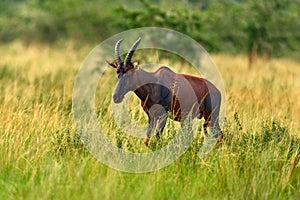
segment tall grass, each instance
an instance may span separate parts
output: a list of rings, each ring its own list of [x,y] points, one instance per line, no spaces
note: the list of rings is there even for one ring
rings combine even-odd
[[[80,47],[70,44],[61,47],[37,46],[26,47],[17,42],[9,45],[0,46],[1,57],[0,64],[0,192],[2,199],[86,199],[90,198],[97,199],[300,199],[300,166],[299,162],[300,140],[299,130],[300,110],[300,64],[287,59],[258,60],[251,70],[247,70],[247,60],[245,56],[214,55],[213,57],[222,75],[227,94],[227,115],[224,130],[224,142],[220,144],[206,157],[202,159],[198,158],[197,153],[203,137],[201,128],[192,145],[187,152],[172,164],[161,170],[144,174],[136,174],[124,173],[111,169],[97,161],[85,148],[77,135],[71,109],[73,80],[82,61],[92,47]],[[104,78],[98,88],[105,96],[97,95],[96,102],[99,124],[107,133],[114,144],[129,151],[152,151],[143,145],[142,140],[130,137],[116,126],[109,111],[110,97],[116,78],[113,70],[107,70],[106,74],[108,78]],[[133,96],[130,113],[137,123],[146,125],[146,117],[139,105],[139,101]],[[166,142],[174,133],[173,123],[170,119],[161,139]],[[180,68],[182,63],[164,60],[176,69]]]

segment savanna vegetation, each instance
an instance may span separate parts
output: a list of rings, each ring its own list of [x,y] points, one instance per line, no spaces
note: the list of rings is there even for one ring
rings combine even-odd
[[[198,158],[197,153],[203,139],[203,133],[200,129],[189,151],[171,165],[159,171],[145,174],[130,174],[116,171],[100,163],[85,149],[77,135],[71,110],[73,81],[82,60],[89,51],[89,47],[78,49],[69,43],[65,48],[38,46],[26,47],[19,43],[1,46],[2,57],[1,62],[1,102],[0,189],[3,199],[32,199],[41,198],[68,199],[72,198],[119,199],[170,199],[217,199],[297,199],[299,195],[300,179],[299,156],[299,113],[300,105],[298,100],[300,95],[295,86],[299,84],[299,63],[286,59],[258,60],[252,72],[247,70],[246,56],[230,56],[223,54],[214,55],[213,57],[222,75],[227,91],[227,120],[224,130],[224,143],[216,147],[209,155],[202,159]],[[117,128],[108,111],[114,82],[117,81],[114,70],[107,69],[109,79],[105,81],[99,86],[103,94],[107,89],[107,96],[97,98],[97,108],[102,130],[106,130],[114,144],[129,151],[147,151],[142,141],[128,136]],[[147,118],[139,106],[132,106],[132,112],[138,123],[145,124]],[[173,133],[173,123],[170,119],[161,140],[166,141]],[[181,64],[170,62],[174,70],[182,68]]]
[[[131,2],[121,3],[113,1],[68,1],[7,0],[1,1],[0,26],[1,53],[0,66],[0,188],[1,199],[196,199],[300,199],[300,193],[300,111],[300,65],[297,59],[299,45],[298,30],[299,5],[298,1],[261,1],[257,3],[250,1],[201,1],[183,1],[171,6],[168,1],[140,1],[135,4]],[[123,173],[105,166],[92,156],[82,143],[77,133],[72,112],[72,91],[75,76],[83,60],[95,45],[110,35],[129,28],[135,28],[142,26],[161,26],[175,29],[195,38],[211,53],[225,84],[227,105],[226,120],[223,127],[224,139],[208,156],[200,159],[197,155],[200,145],[204,139],[203,130],[199,129],[191,146],[183,156],[167,167],[155,172],[140,174]],[[142,140],[130,137],[117,127],[110,113],[110,100],[117,78],[113,69],[108,68],[98,87],[102,94],[96,94],[96,105],[99,124],[115,145],[128,151],[152,151],[144,145]],[[171,66],[174,71],[192,72],[188,65],[175,59],[160,58],[158,54],[148,54],[161,63]],[[129,111],[137,123],[146,124],[146,117],[141,109],[137,98],[133,97]],[[162,143],[168,141],[174,134],[174,122],[170,119],[161,139]],[[139,51],[135,58],[145,65],[139,57],[144,51]],[[249,60],[255,57],[255,61],[251,61],[252,66],[249,70]]]
[[[279,0],[263,1],[241,0],[204,0],[200,1],[188,0],[182,0],[175,3],[168,0],[139,0],[135,1],[97,0],[84,1],[80,0],[63,0],[59,1],[41,0],[6,0],[0,2],[0,28],[0,41],[7,42],[22,38],[25,43],[42,42],[51,43],[70,38],[74,40],[96,44],[115,33],[129,29],[148,26],[154,26],[170,28],[190,36],[199,42],[210,52],[244,53],[249,55],[249,64],[258,56],[270,57],[287,56],[299,59],[299,29],[300,25],[299,18],[300,3],[296,0]]]

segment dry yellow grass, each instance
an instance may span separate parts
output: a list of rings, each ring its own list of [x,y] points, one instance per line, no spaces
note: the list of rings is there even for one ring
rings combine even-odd
[[[229,115],[237,111],[242,114],[242,118],[250,128],[255,126],[258,122],[260,120],[271,118],[283,120],[286,124],[287,122],[293,133],[299,136],[300,124],[299,125],[300,117],[300,64],[294,61],[287,59],[274,59],[268,60],[260,58],[256,60],[253,67],[249,70],[247,63],[247,56],[214,55],[213,58],[220,70],[226,87],[227,97],[227,103],[229,106],[227,110]]]
[[[223,54],[212,56],[222,76],[226,90],[228,123],[225,128],[225,143],[204,160],[200,160],[195,155],[194,147],[185,155],[170,166],[158,172],[141,175],[119,173],[100,164],[83,148],[77,138],[71,110],[73,81],[82,61],[92,48],[91,46],[81,46],[70,43],[52,47],[40,45],[24,46],[18,42],[0,46],[1,57],[0,62],[0,190],[3,198],[57,198],[99,198],[103,199],[126,198],[136,199],[146,196],[150,199],[165,198],[206,198],[210,199],[223,198],[227,199],[261,198],[266,199],[275,198],[282,199],[299,197],[299,165],[295,167],[299,159],[299,141],[289,135],[300,137],[300,63],[287,59],[258,59],[250,70],[248,69],[246,56],[240,55],[235,56]],[[106,128],[114,134],[118,133],[113,123],[107,123]],[[133,107],[132,115],[140,114],[140,110]],[[169,63],[175,68],[181,67],[181,63]],[[99,113],[105,117],[107,113]]]

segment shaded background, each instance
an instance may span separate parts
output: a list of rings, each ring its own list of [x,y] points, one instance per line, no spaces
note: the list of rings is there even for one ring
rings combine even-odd
[[[128,29],[149,26],[153,26],[170,28],[188,35],[199,42],[210,52],[214,53],[223,52],[233,54],[242,53],[248,55],[248,61],[250,65],[257,56],[262,56],[266,58],[275,57],[290,57],[294,59],[299,59],[300,39],[299,29],[300,25],[300,0],[271,0],[267,1],[233,0],[204,0],[200,1],[194,0],[184,0],[175,2],[167,0],[138,0],[134,1],[100,0],[61,0],[57,1],[47,0],[5,0],[0,2],[0,43],[22,40],[25,44],[38,43],[56,43],[71,39],[77,42],[97,44],[112,35]]]

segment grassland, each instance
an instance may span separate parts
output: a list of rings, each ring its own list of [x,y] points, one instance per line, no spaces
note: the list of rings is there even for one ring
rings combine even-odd
[[[120,172],[109,168],[99,162],[86,150],[77,136],[72,114],[72,90],[74,78],[81,63],[90,50],[92,46],[77,46],[72,43],[52,47],[39,45],[25,46],[18,42],[0,46],[1,57],[0,62],[0,187],[1,199],[172,199],[300,199],[300,166],[299,162],[300,140],[300,64],[287,59],[258,60],[249,71],[245,56],[214,55],[213,58],[222,76],[227,91],[227,119],[224,128],[225,137],[222,145],[218,145],[208,156],[202,159],[197,157],[198,142],[194,142],[189,150],[172,164],[162,170],[143,174],[133,174]],[[142,142],[128,137],[118,129],[110,119],[106,108],[109,104],[111,92],[116,78],[108,71],[112,78],[101,83],[100,88],[107,88],[107,98],[97,98],[97,110],[101,126],[106,129],[115,144],[130,151],[145,148]],[[145,124],[145,117],[138,106],[133,106],[132,113],[138,123]],[[172,134],[171,120],[164,134]],[[170,65],[180,68],[180,63],[174,63],[170,61]],[[201,141],[204,137],[199,133],[197,141]]]

